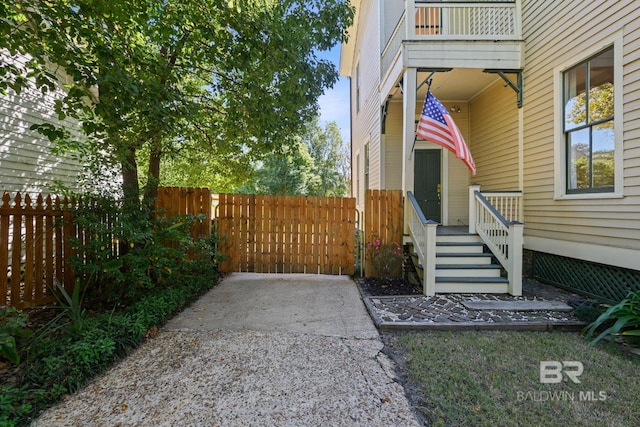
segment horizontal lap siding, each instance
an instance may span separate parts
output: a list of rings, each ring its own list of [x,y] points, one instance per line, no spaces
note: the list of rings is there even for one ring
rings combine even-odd
[[[352,149],[353,157],[351,161],[355,162],[359,153],[360,169],[355,164],[351,171],[354,175],[360,170],[360,198],[357,202],[359,210],[364,207],[365,181],[364,176],[365,166],[364,144],[369,143],[369,188],[381,188],[381,155],[380,132],[380,97],[378,93],[378,87],[380,75],[380,44],[378,8],[378,1],[363,2],[360,12],[360,19],[356,34],[351,35],[356,38],[355,58],[351,72],[352,98]],[[360,75],[360,110],[356,111],[356,67],[359,63]],[[358,179],[354,176],[353,185],[357,185]],[[353,196],[357,195],[359,191],[355,190]]]
[[[477,167],[477,174],[472,180],[481,185],[483,190],[520,190],[518,174],[519,165],[518,116],[515,93],[510,87],[505,87],[501,79],[471,101],[471,135],[470,148]]]
[[[3,189],[14,191],[24,191],[35,193],[46,189],[58,180],[75,189],[77,176],[82,167],[68,156],[52,155],[50,152],[51,144],[47,138],[36,131],[29,129],[31,125],[44,123],[61,124],[72,130],[77,128],[77,124],[68,118],[61,122],[54,112],[54,100],[65,96],[61,89],[43,95],[40,90],[31,85],[23,89],[20,95],[9,89],[7,95],[1,95],[0,112],[0,183]],[[12,59],[0,52],[0,62],[20,63],[24,58]]]
[[[526,44],[526,64],[524,74],[525,89],[524,98],[524,154],[525,236],[640,250],[640,126],[640,30],[637,23],[640,18],[640,3],[611,1],[595,2],[546,0],[533,2],[523,2],[523,27]],[[563,170],[554,171],[554,114],[556,103],[562,102],[553,91],[554,68],[620,30],[623,29],[623,94],[615,94],[623,97],[624,179],[624,199],[570,200],[554,200],[554,177]]]
[[[385,176],[384,189],[395,190],[402,189],[402,162],[403,122],[402,118],[403,112],[403,104],[400,102],[390,102],[388,107],[386,121],[385,148]]]

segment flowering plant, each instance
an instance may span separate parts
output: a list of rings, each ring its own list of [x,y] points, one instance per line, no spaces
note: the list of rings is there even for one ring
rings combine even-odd
[[[366,274],[369,276],[384,278],[396,278],[401,277],[402,271],[403,251],[401,246],[397,242],[387,243],[383,243],[379,238],[372,242],[366,243],[366,251],[372,270],[371,274]]]

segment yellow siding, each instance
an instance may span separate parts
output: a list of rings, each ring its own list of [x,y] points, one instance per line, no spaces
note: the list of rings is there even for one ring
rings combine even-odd
[[[472,131],[469,143],[472,154],[477,167],[477,173],[473,181],[481,185],[481,190],[520,190],[518,172],[519,168],[518,111],[516,104],[516,93],[509,87],[505,87],[501,79],[471,101],[471,127]]]
[[[389,104],[386,121],[385,148],[385,179],[384,188],[389,189],[402,190],[402,147],[403,133],[402,110],[403,106],[401,102],[393,102]]]
[[[524,76],[525,87],[524,98],[524,172],[525,246],[529,240],[537,243],[535,249],[553,251],[553,240],[558,240],[640,251],[640,60],[640,2],[620,1],[604,1],[596,2],[540,0],[533,2],[523,2],[523,29],[527,55]],[[624,147],[624,198],[608,198],[558,200],[554,199],[554,183],[563,171],[554,169],[554,115],[556,104],[561,102],[554,90],[554,68],[613,35],[622,30],[623,74],[622,93],[617,93],[623,100],[622,119]],[[637,259],[620,259],[617,264],[638,267]],[[593,261],[598,261],[598,253],[595,249],[588,257]]]
[[[468,225],[468,187],[471,176],[469,170],[465,164],[452,153],[448,153],[446,158],[448,159],[447,166],[446,186],[448,205],[448,221],[447,225],[452,226]],[[450,112],[451,115],[472,152],[472,156],[475,156],[471,143],[472,139],[470,132],[472,123],[470,119],[472,115],[470,111],[470,105],[465,102],[443,102],[444,106],[449,110],[454,104],[461,108],[461,112]]]

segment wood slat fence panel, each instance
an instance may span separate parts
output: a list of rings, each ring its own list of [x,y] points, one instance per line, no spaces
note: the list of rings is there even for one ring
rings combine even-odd
[[[11,193],[4,191],[0,203],[0,306],[8,305],[20,308],[48,304],[56,301],[51,290],[55,288],[54,277],[71,293],[76,280],[75,272],[67,261],[73,254],[72,239],[77,239],[83,244],[89,244],[92,238],[91,233],[81,228],[74,220],[72,212],[74,208],[94,210],[99,209],[95,201],[38,195],[35,198],[28,194],[16,193],[12,198]],[[157,205],[158,211],[167,216],[192,214],[205,216],[202,221],[194,221],[191,226],[191,232],[194,239],[211,236],[212,202],[210,190],[205,188],[160,187]],[[100,221],[104,224],[115,224],[118,219],[114,213],[105,213]],[[117,257],[118,243],[112,238],[112,253]]]
[[[8,305],[20,308],[45,304],[55,301],[51,291],[54,287],[54,278],[66,285],[69,292],[75,280],[75,273],[66,260],[73,252],[70,243],[70,238],[78,236],[77,228],[70,220],[68,208],[76,201],[72,199],[38,195],[34,200],[28,193],[24,197],[19,192],[12,198],[9,192],[4,192],[0,206],[0,305]]]
[[[355,198],[324,198],[320,197],[220,194],[216,221],[221,252],[227,256],[219,267],[222,272],[300,273],[344,275],[354,274],[356,212]]]
[[[401,246],[403,242],[404,212],[404,202],[402,190],[367,190],[365,194],[364,231],[365,257],[365,275],[373,271],[370,259],[366,252],[367,247],[367,243],[374,243],[378,238],[383,244],[396,243]]]

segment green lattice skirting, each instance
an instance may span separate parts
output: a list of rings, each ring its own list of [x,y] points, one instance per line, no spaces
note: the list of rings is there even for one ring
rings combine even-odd
[[[532,269],[534,279],[607,302],[617,302],[625,298],[630,291],[640,291],[640,271],[631,270],[623,268],[600,264],[538,252],[534,252]]]

